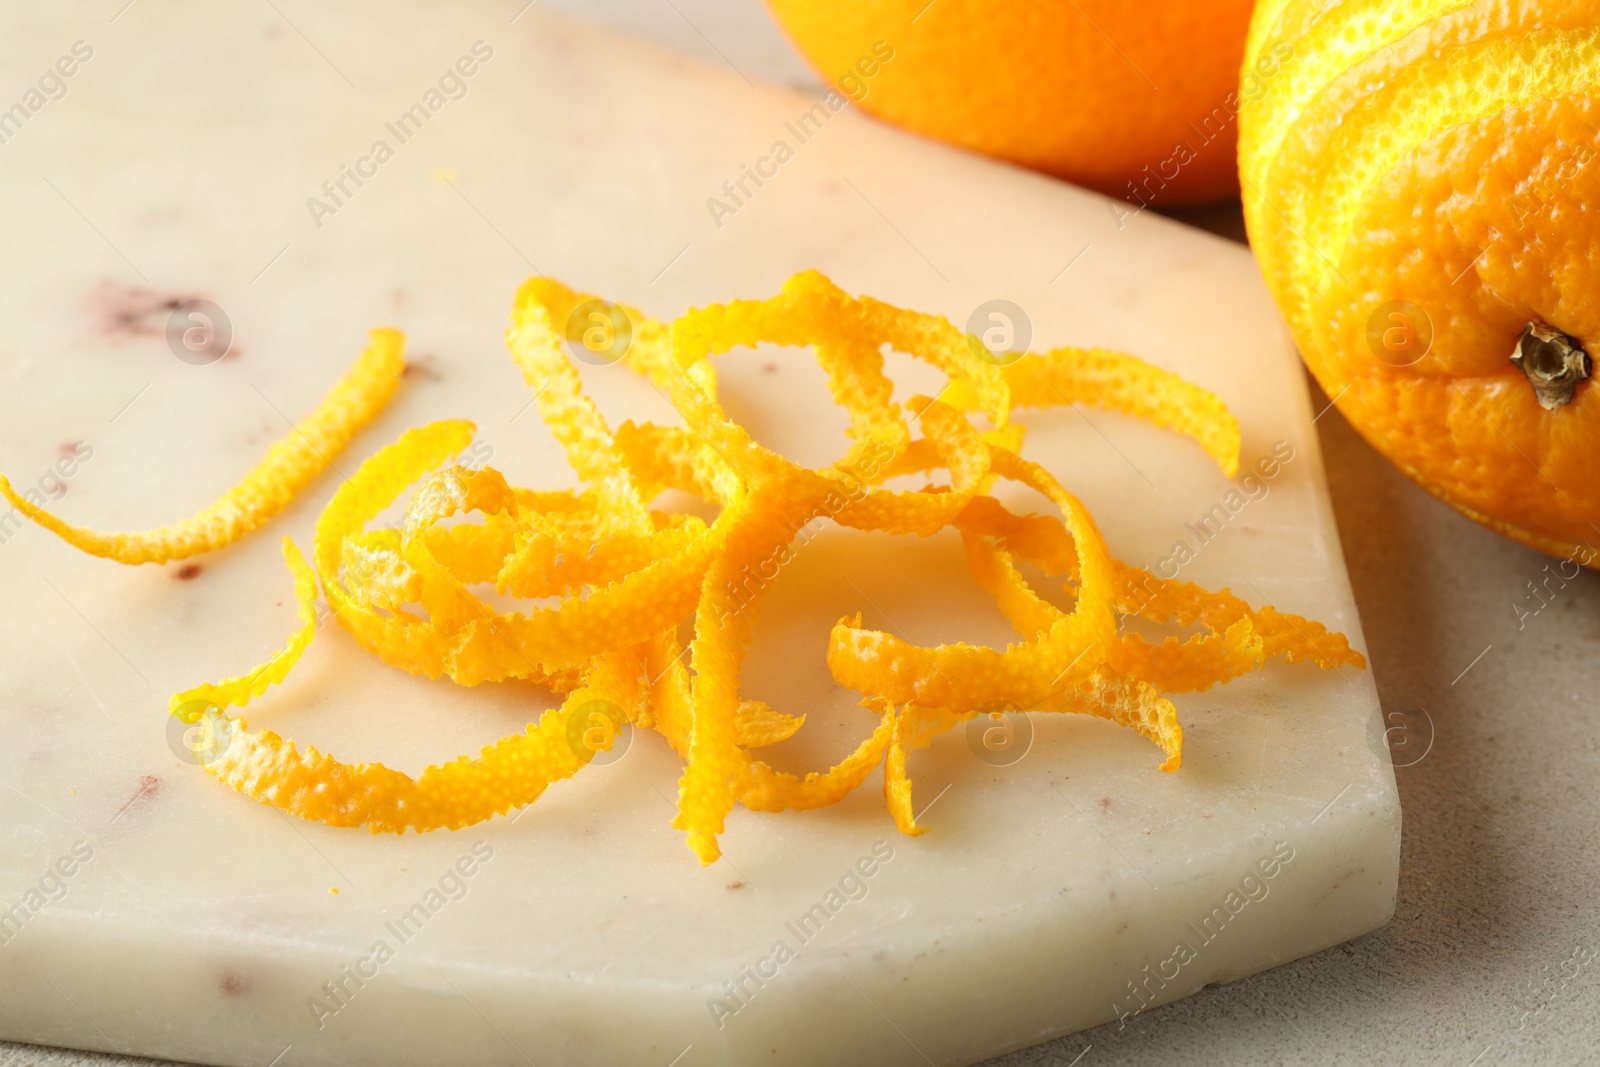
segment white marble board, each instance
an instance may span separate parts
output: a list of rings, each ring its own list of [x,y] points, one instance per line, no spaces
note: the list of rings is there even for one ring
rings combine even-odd
[[[912,764],[930,834],[902,839],[883,810],[876,776],[843,805],[807,815],[734,814],[719,865],[702,870],[668,824],[678,763],[654,735],[554,790],[517,820],[403,840],[298,823],[225,790],[168,748],[166,695],[255,664],[295,623],[276,538],[308,534],[339,475],[328,473],[270,529],[180,577],[181,566],[129,569],[83,557],[36,528],[0,534],[0,908],[25,908],[0,947],[0,1037],[233,1065],[367,1063],[966,1064],[1322,949],[1383,924],[1394,909],[1400,813],[1368,673],[1281,666],[1178,702],[1188,731],[1183,770],[1163,775],[1152,745],[1100,721],[1036,720],[1027,754],[1005,766],[951,734]],[[820,267],[846,288],[965,321],[983,301],[1006,298],[1026,310],[1037,345],[1094,343],[1133,352],[1215,389],[1241,418],[1246,464],[1287,448],[1293,455],[1208,542],[1190,527],[1231,489],[1192,443],[1108,414],[1070,410],[1030,415],[1030,450],[1087,501],[1119,557],[1152,566],[1189,544],[1183,577],[1320,619],[1361,645],[1298,362],[1246,251],[1150,215],[1126,216],[1099,197],[892,131],[846,107],[792,133],[817,100],[512,3],[216,6],[114,3],[13,12],[0,45],[6,107],[80,41],[93,52],[1,147],[0,471],[59,495],[62,515],[106,529],[158,525],[208,502],[319,397],[378,323],[406,329],[414,366],[395,404],[337,463],[345,471],[410,425],[453,415],[477,420],[479,454],[524,484],[571,483],[499,341],[513,288],[535,269],[665,315],[720,298],[771,294],[793,270]],[[1006,639],[1005,625],[965,576],[953,537],[913,542],[826,532],[777,581],[746,677],[747,692],[812,717],[805,736],[778,753],[788,766],[817,766],[848,749],[864,724],[821,660],[827,625],[860,608],[918,641]],[[520,728],[546,697],[523,686],[461,690],[382,667],[326,626],[300,671],[251,718],[350,759],[378,759],[412,771]],[[803,458],[829,459],[842,424],[801,353],[770,351],[722,361],[729,404],[767,441]],[[212,299],[234,325],[233,354],[205,367],[174,359],[164,335],[169,300]],[[492,53],[403,145],[387,128],[479,42]],[[593,371],[586,380],[614,418],[667,418],[662,397],[620,371]],[[892,854],[803,946],[787,929],[875,849]],[[328,1017],[309,1005],[381,939],[394,955]],[[793,153],[728,214],[706,204],[782,140]],[[1224,923],[1203,921],[1273,851],[1294,854]],[[318,220],[306,201],[357,164],[374,173]],[[451,894],[403,944],[389,928],[443,881]],[[757,989],[741,976],[783,938],[798,952]],[[751,994],[719,1027],[714,1003],[741,979]],[[477,847],[472,878],[444,877]],[[379,139],[394,158],[361,164]]]

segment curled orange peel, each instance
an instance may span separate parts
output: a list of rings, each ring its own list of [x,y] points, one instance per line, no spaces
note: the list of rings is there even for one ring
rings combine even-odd
[[[338,487],[317,521],[310,565],[285,542],[302,622],[286,645],[250,674],[175,695],[173,714],[212,717],[224,743],[205,769],[237,790],[300,817],[387,833],[464,826],[532,803],[550,784],[579,772],[624,726],[657,732],[684,761],[673,823],[702,862],[713,863],[734,805],[768,813],[836,804],[882,767],[886,808],[902,833],[921,834],[913,803],[911,755],[976,715],[1014,711],[1095,715],[1144,736],[1162,750],[1165,771],[1181,766],[1183,731],[1169,693],[1207,688],[1278,658],[1332,669],[1365,665],[1359,653],[1317,623],[1136,569],[1114,559],[1087,509],[1050,472],[1022,457],[1024,434],[1012,411],[1078,402],[1124,413],[1194,438],[1230,476],[1238,466],[1239,426],[1216,396],[1126,354],[1064,348],[997,368],[946,320],[847,294],[817,272],[802,272],[768,300],[739,300],[692,310],[669,324],[544,278],[528,281],[517,293],[506,344],[582,488],[573,491],[514,487],[498,471],[450,465],[474,438],[472,424],[450,419],[409,430],[369,459]],[[970,570],[1019,635],[1004,648],[954,643],[922,648],[853,614],[832,627],[824,651],[835,681],[859,692],[873,725],[834,766],[801,774],[779,770],[756,753],[795,736],[807,717],[743,697],[739,678],[773,574],[809,541],[800,531],[824,523],[901,537],[959,530]],[[315,635],[317,585],[336,619],[368,653],[409,672],[468,685],[515,678],[545,685],[560,701],[520,733],[412,777],[374,763],[351,764],[248,725],[234,713],[286,677]],[[838,460],[812,469],[765,447],[721,408],[713,359],[761,343],[809,347],[850,423]],[[573,359],[618,363],[647,379],[671,401],[684,425],[624,422],[613,430],[585,391]],[[937,396],[898,401],[882,355],[886,348],[926,361],[947,379]],[[1016,514],[988,494],[1002,478],[1042,494],[1057,514]],[[715,508],[714,519],[653,506],[668,490],[691,494]],[[1030,585],[1024,566],[1060,582],[1071,603],[1060,608]],[[1155,641],[1123,625],[1132,618],[1200,631]],[[911,491],[887,483],[917,475],[946,479]],[[402,520],[374,526],[410,491]]]
[[[1132,356],[1107,350],[1064,347],[1040,354],[1026,354],[1000,371],[1009,390],[1011,409],[1047,408],[1080,403],[1134,417],[1192,438],[1215,460],[1227,478],[1237,475],[1241,437],[1237,421],[1218,396],[1172,373]],[[940,399],[965,411],[980,408],[980,400],[966,384],[955,381]]]
[[[237,791],[299,817],[338,826],[364,826],[376,833],[460,828],[532,803],[550,783],[571,776],[585,764],[581,751],[570,743],[568,719],[592,701],[610,701],[606,690],[584,685],[570,691],[560,708],[545,712],[538,722],[483,749],[475,759],[461,758],[428,768],[415,778],[379,763],[345,763],[312,747],[303,750],[270,730],[252,732],[243,717],[225,714],[228,707],[242,707],[285,678],[312,640],[316,625],[314,573],[295,547],[286,538],[283,553],[294,579],[301,624],[284,647],[251,674],[178,693],[171,699],[173,713],[192,717],[195,702],[203,702],[212,714],[225,713],[209,742],[218,751],[214,758],[200,761],[207,772]]]
[[[301,490],[328,467],[358,431],[372,421],[388,403],[404,372],[404,335],[393,329],[374,329],[367,348],[312,413],[270,447],[260,462],[236,485],[199,512],[175,524],[141,532],[104,533],[65,522],[17,494],[8,481],[0,475],[0,493],[30,519],[85,553],[132,565],[184,559],[224,547],[262,525],[286,507]]]
[[[1137,418],[1190,437],[1200,444],[1230,479],[1237,474],[1241,436],[1236,419],[1217,396],[1177,375],[1125,354],[1099,349],[1059,348],[1043,354],[1026,356],[1004,369],[1014,408],[1043,408],[1068,403],[1084,403]]]

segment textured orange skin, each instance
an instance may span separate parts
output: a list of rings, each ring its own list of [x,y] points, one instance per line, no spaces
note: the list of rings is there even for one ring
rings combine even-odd
[[[916,132],[1121,197],[1170,158],[1181,141],[1195,148],[1195,157],[1176,169],[1176,178],[1150,185],[1156,207],[1226,199],[1238,190],[1235,158],[1238,102],[1239,69],[1252,0],[1080,0],[1044,3],[1033,0],[858,0],[767,0],[777,21],[821,75],[871,114]],[[882,41],[894,54],[869,78],[855,64],[873,58],[874,45]],[[853,70],[864,88],[850,92],[842,77]],[[1222,109],[1207,135],[1199,129],[1217,107]]]
[[[1370,22],[1359,54],[1319,72],[1320,92],[1307,100],[1270,92],[1244,109],[1241,154],[1247,223],[1265,275],[1310,369],[1352,425],[1418,484],[1473,520],[1541,551],[1591,565],[1600,545],[1600,404],[1592,381],[1580,384],[1570,405],[1543,411],[1523,374],[1508,361],[1521,330],[1532,319],[1557,327],[1600,356],[1600,218],[1600,107],[1595,100],[1600,13],[1592,4],[1546,2],[1512,13],[1477,2],[1419,14],[1416,2],[1390,5],[1383,17],[1415,22],[1385,30]],[[1367,341],[1367,321],[1378,305],[1399,298],[1424,308],[1433,327],[1433,345],[1416,365],[1398,369],[1379,359]],[[1346,3],[1318,17],[1315,4],[1266,0],[1252,29],[1250,49],[1259,50],[1287,31],[1308,42],[1320,19],[1359,18],[1378,3]],[[1365,145],[1399,150],[1369,181],[1348,183]],[[1259,132],[1298,108],[1278,145]]]

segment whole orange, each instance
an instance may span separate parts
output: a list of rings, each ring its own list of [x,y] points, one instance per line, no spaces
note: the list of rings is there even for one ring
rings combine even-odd
[[[1414,480],[1464,514],[1528,545],[1588,565],[1600,550],[1600,398],[1589,379],[1600,323],[1600,10],[1591,0],[1517,4],[1431,0],[1263,0],[1252,24],[1247,56],[1279,51],[1281,71],[1242,112],[1240,155],[1246,217],[1252,245],[1307,364],[1348,420]]]
[[[1252,0],[931,0],[767,0],[770,9],[801,52],[839,91],[876,116],[919,133],[1054,175],[1134,202],[1161,207],[1222,199],[1238,191],[1235,158],[1241,58]]]

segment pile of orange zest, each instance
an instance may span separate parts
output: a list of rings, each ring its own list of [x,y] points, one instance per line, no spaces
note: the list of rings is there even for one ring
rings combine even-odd
[[[265,523],[286,507],[302,489],[327,468],[350,440],[382,411],[397,388],[404,369],[404,335],[393,329],[373,329],[368,347],[310,415],[269,448],[262,460],[235,486],[199,512],[174,524],[142,532],[105,533],[69,524],[18,495],[4,476],[0,476],[0,493],[30,519],[86,553],[128,564],[160,563],[187,558],[227,546]]]
[[[1128,355],[1062,348],[1001,369],[944,319],[849,296],[815,271],[794,275],[774,298],[700,307],[665,325],[616,303],[633,330],[617,360],[669,397],[685,426],[625,423],[613,429],[584,390],[568,347],[584,341],[581,312],[599,298],[538,278],[518,291],[507,339],[512,358],[584,488],[571,491],[513,487],[498,471],[449,465],[474,437],[471,423],[445,420],[410,430],[365,461],[335,492],[317,522],[311,564],[284,542],[302,622],[285,647],[248,675],[174,695],[173,715],[214,725],[207,771],[244,794],[303,818],[383,832],[460,827],[525,806],[609,747],[624,724],[658,732],[683,760],[674,824],[703,863],[712,863],[734,805],[769,813],[835,804],[882,767],[886,807],[901,832],[917,834],[911,755],[973,716],[1011,710],[1089,714],[1129,728],[1159,746],[1166,771],[1181,766],[1183,731],[1168,692],[1204,689],[1279,658],[1331,668],[1365,664],[1342,637],[1313,622],[1129,567],[1113,558],[1087,509],[1049,471],[1025,459],[1013,409],[1085,402],[1138,417],[1194,438],[1229,475],[1238,468],[1239,426],[1216,396]],[[741,696],[740,675],[770,583],[744,583],[749,567],[795,552],[799,531],[818,521],[903,537],[958,530],[972,574],[1020,636],[1004,649],[955,643],[926,648],[864,625],[858,613],[838,622],[821,648],[836,681],[859,692],[874,725],[836,766],[799,775],[777,770],[756,754],[802,730],[806,718]],[[468,685],[507,679],[532,679],[562,698],[520,733],[412,777],[375,763],[352,764],[249,725],[234,713],[286,677],[315,635],[317,585],[336,619],[366,651],[405,671]],[[711,357],[763,343],[810,347],[851,423],[834,463],[811,469],[761,445],[720,407]],[[948,380],[938,397],[897,402],[882,356],[886,347],[930,363]],[[1032,488],[1060,514],[1015,514],[988,493],[999,478]],[[718,509],[714,521],[651,506],[668,489],[695,495]],[[1131,618],[1200,629],[1184,639],[1149,640],[1120,625]],[[1060,582],[1072,604],[1060,608],[1029,586],[1024,564]],[[273,497],[304,485],[299,466],[262,474]],[[949,482],[912,491],[886,488],[889,479],[939,473]],[[487,585],[526,608],[510,611],[473,591]],[[402,522],[373,523],[409,492]],[[687,649],[678,626],[693,619]]]

